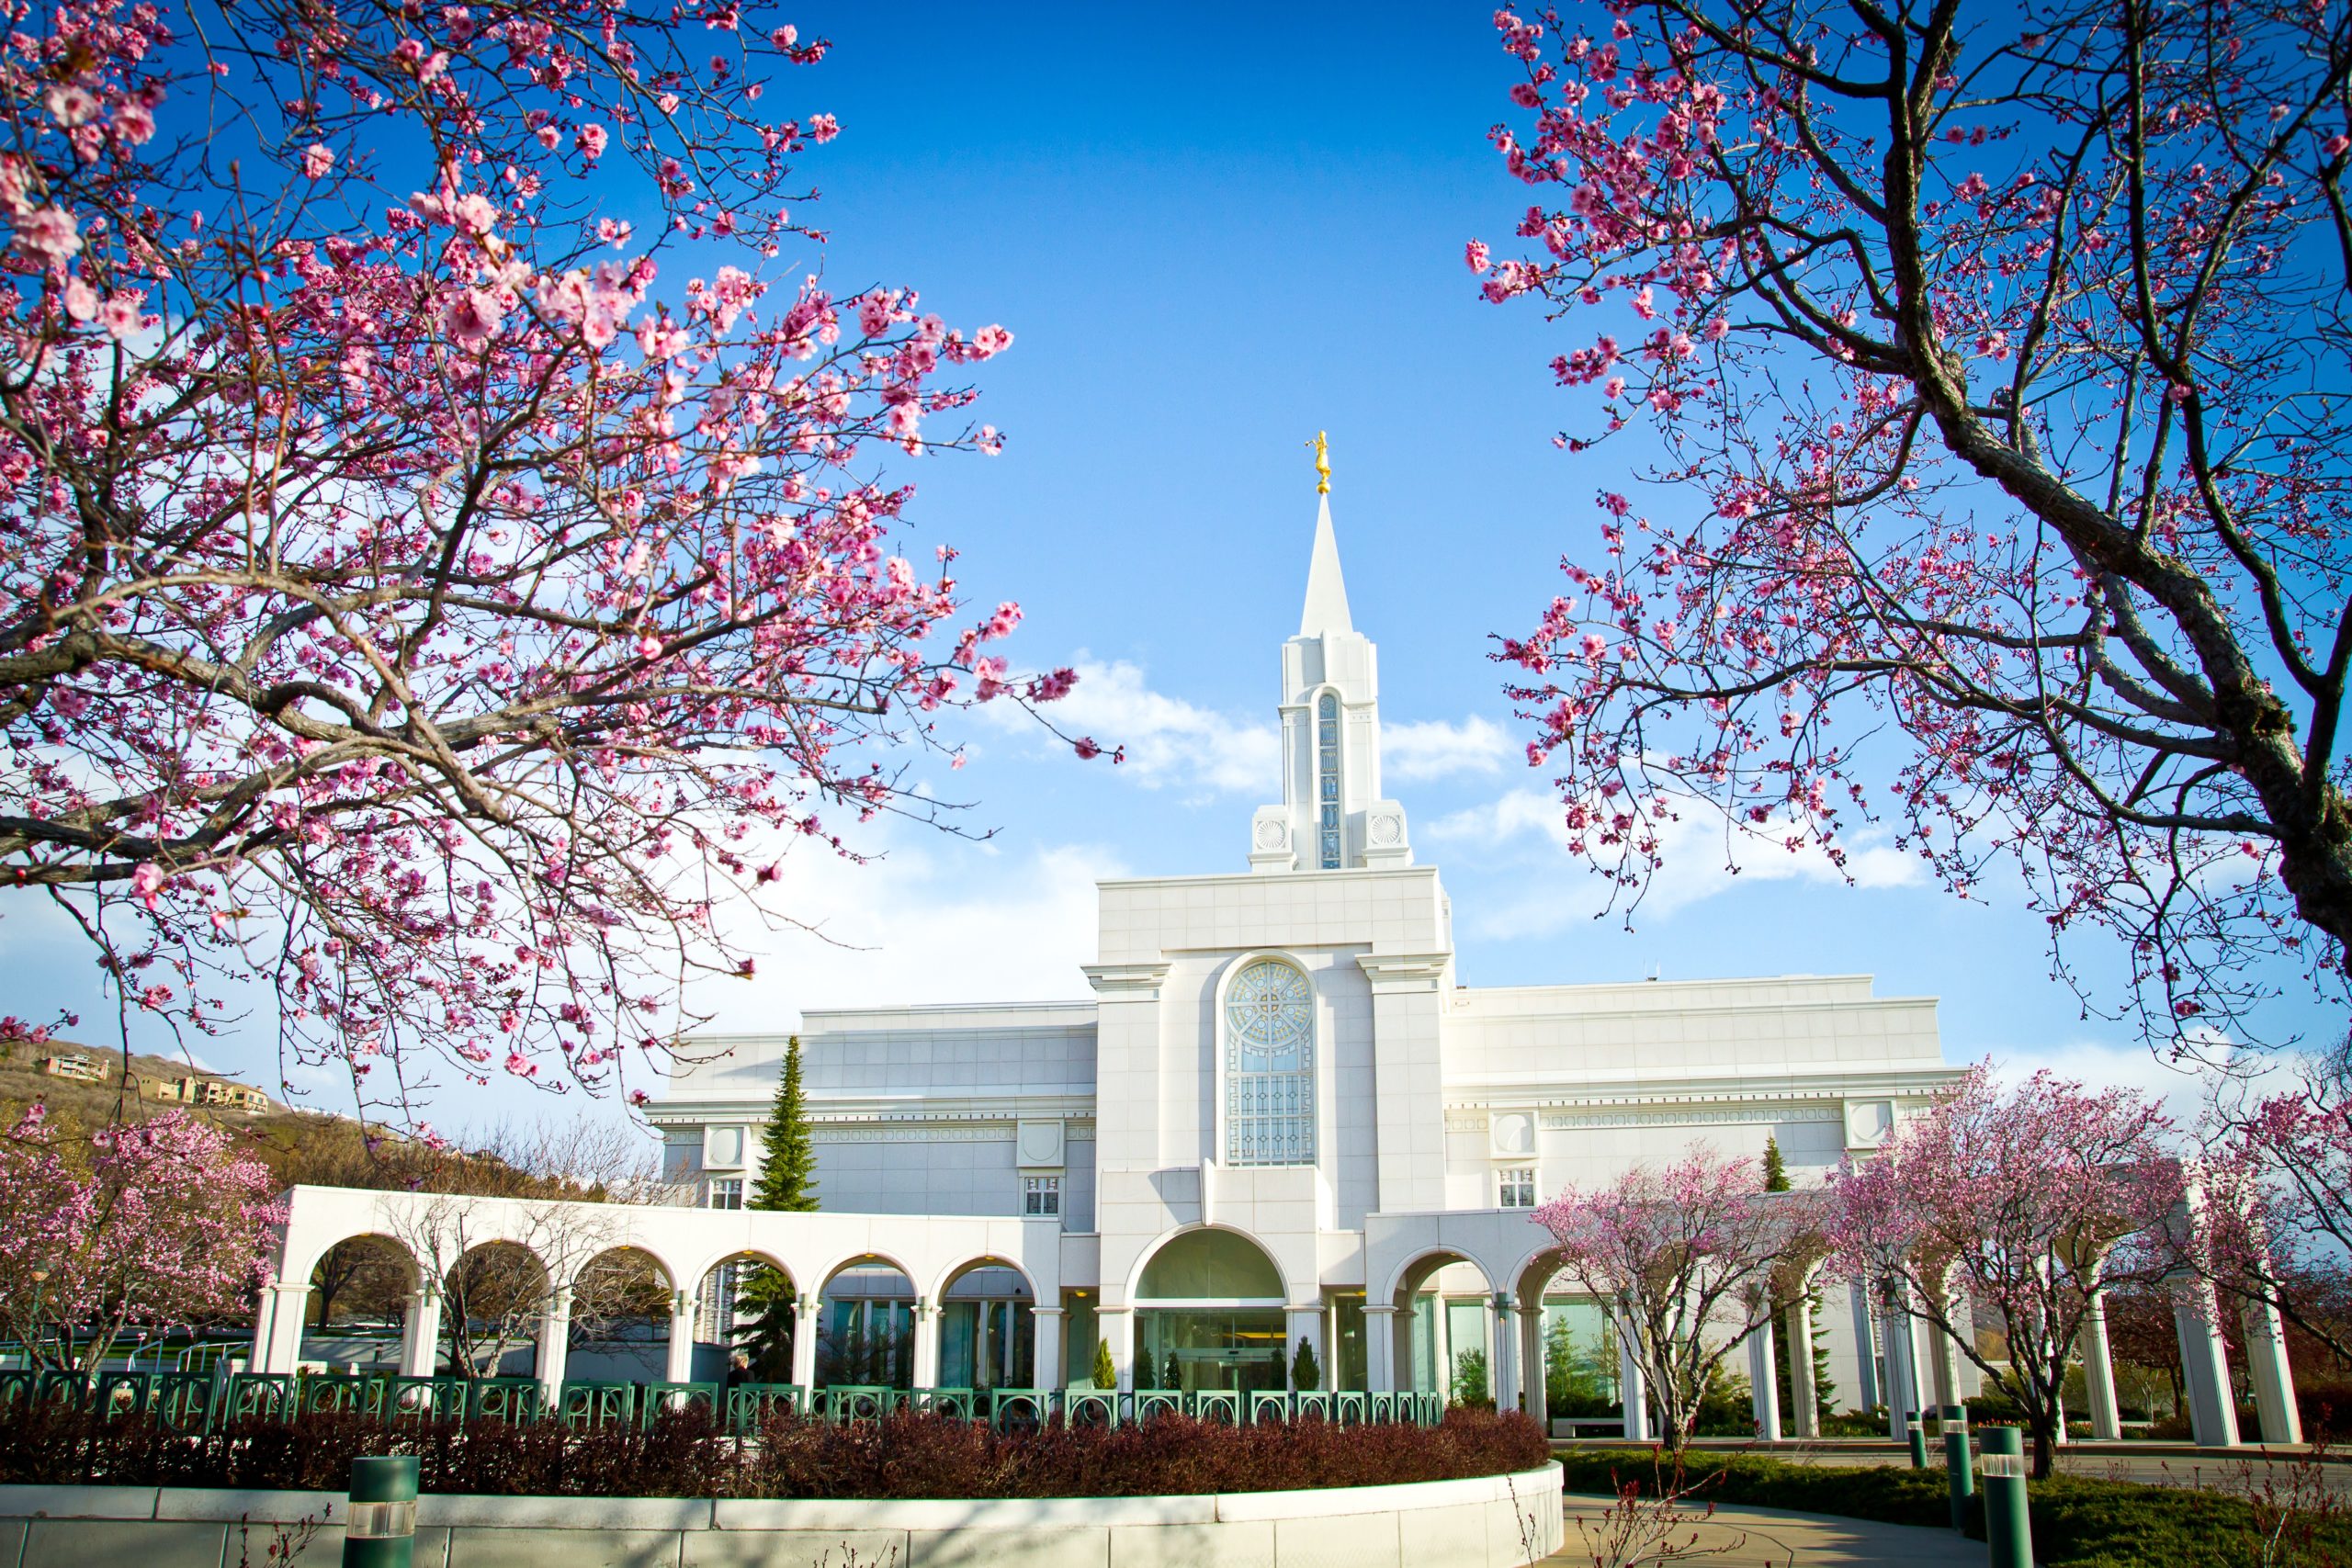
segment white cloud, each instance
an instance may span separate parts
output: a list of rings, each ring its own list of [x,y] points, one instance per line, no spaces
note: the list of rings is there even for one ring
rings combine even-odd
[[[1383,725],[1381,739],[1382,761],[1385,775],[1397,781],[1411,782],[1441,778],[1462,773],[1494,774],[1514,752],[1512,742],[1501,727],[1483,716],[1473,716],[1457,725],[1442,719]]]
[[[1105,748],[1125,747],[1125,757],[1117,773],[1151,786],[1267,796],[1280,794],[1279,736],[1272,724],[1249,723],[1152,690],[1142,667],[1124,660],[1106,663],[1081,656],[1074,662],[1080,680],[1069,694],[1044,710],[1057,728],[1073,736],[1089,736]],[[1007,727],[1029,725],[1027,716],[1008,705],[991,705],[979,711],[990,719]]]
[[[2093,1087],[2108,1086],[2134,1089],[2163,1103],[2167,1113],[2184,1129],[2191,1127],[2218,1094],[2223,1105],[2238,1110],[2265,1095],[2288,1091],[2297,1084],[2297,1064],[2292,1058],[2236,1052],[2218,1041],[2213,1045],[2213,1063],[2229,1065],[2227,1073],[2192,1061],[2174,1065],[2145,1044],[2131,1038],[2103,1041],[2077,1039],[2036,1050],[2006,1051],[1998,1049],[1984,1054],[1993,1062],[1995,1080],[2012,1088],[2041,1070]]]
[[[1660,919],[1727,889],[1739,881],[1851,882],[1865,888],[1913,886],[1925,879],[1920,863],[1875,834],[1857,834],[1843,841],[1846,858],[1842,871],[1815,842],[1803,842],[1792,852],[1786,845],[1790,826],[1778,818],[1755,829],[1730,822],[1702,806],[1684,805],[1679,818],[1657,826],[1662,860],[1641,901],[1642,911]],[[1533,838],[1547,840],[1572,866],[1581,869],[1581,858],[1569,858],[1562,802],[1546,791],[1526,787],[1436,819],[1423,832],[1431,840],[1499,851]],[[1478,923],[1487,934],[1524,935],[1555,931],[1594,915],[1608,904],[1609,883],[1597,872],[1565,880],[1549,860],[1527,865],[1542,886],[1526,896],[1494,907]]]
[[[788,854],[763,902],[792,921],[762,929],[742,906],[729,906],[730,939],[757,958],[752,981],[711,980],[697,985],[693,1005],[714,1015],[708,1030],[757,1032],[793,1027],[805,1008],[1078,998],[1092,995],[1079,966],[1095,960],[1098,944],[1097,880],[1126,874],[1126,866],[1107,848],[1080,844],[1042,845],[1021,853],[899,824],[886,833],[888,853],[861,864],[841,859],[804,842]]]

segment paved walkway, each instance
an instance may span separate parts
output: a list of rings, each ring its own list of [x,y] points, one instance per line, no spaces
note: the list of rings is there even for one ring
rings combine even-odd
[[[1718,1568],[1984,1568],[1987,1546],[1950,1532],[1779,1510],[1745,1508],[1717,1508],[1711,1517],[1695,1508],[1670,1533],[1671,1540],[1689,1543],[1704,1554],[1695,1560]],[[1548,1562],[1589,1567],[1607,1533],[1609,1510],[1601,1502],[1572,1495],[1567,1500],[1565,1544]]]

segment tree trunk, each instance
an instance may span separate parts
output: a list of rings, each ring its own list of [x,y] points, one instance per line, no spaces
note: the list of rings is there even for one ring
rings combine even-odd
[[[2053,1421],[2046,1416],[2035,1416],[2031,1426],[2032,1450],[2031,1480],[2048,1480],[2054,1472],[2056,1441]]]

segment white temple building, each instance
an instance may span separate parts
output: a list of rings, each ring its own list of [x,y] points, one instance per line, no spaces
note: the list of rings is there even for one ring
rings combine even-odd
[[[1616,1429],[1649,1436],[1647,1399],[1593,1302],[1577,1298],[1532,1210],[1546,1197],[1702,1145],[1758,1160],[1771,1139],[1798,1186],[1872,1148],[1956,1074],[1942,1062],[1932,999],[1879,998],[1860,976],[1483,988],[1457,984],[1452,908],[1436,867],[1416,863],[1404,805],[1383,794],[1376,649],[1351,622],[1324,486],[1298,633],[1281,646],[1281,797],[1253,813],[1236,870],[1102,882],[1091,1001],[808,1010],[800,1032],[822,1212],[789,1214],[744,1209],[788,1035],[693,1040],[649,1113],[692,1207],[294,1188],[257,1309],[251,1367],[272,1375],[356,1359],[366,1347],[330,1321],[331,1261],[362,1237],[398,1270],[397,1371],[429,1378],[457,1352],[442,1343],[452,1267],[491,1247],[520,1248],[541,1270],[527,1337],[485,1359],[560,1397],[656,1371],[673,1387],[724,1376],[746,1268],[775,1270],[789,1331],[765,1348],[761,1381],[846,1391],[873,1384],[1023,1396],[1087,1382],[1102,1350],[1137,1410],[1145,1391],[1281,1391],[1305,1342],[1320,1388],[1446,1393]],[[1782,1436],[1773,1337],[1787,1344],[1788,1432],[1813,1435],[1815,1411],[1883,1408],[1897,1437],[1908,1412],[1973,1394],[1977,1379],[1951,1343],[1838,1287],[1794,1298],[1746,1348],[1757,1434]],[[2174,1294],[2193,1429],[2200,1446],[2242,1440],[2213,1291],[2182,1280]],[[2299,1441],[2291,1377],[2275,1313],[2245,1317],[2246,1371],[2267,1438]],[[617,1343],[589,1305],[629,1254],[671,1307]],[[2093,1437],[2120,1435],[2106,1329],[2095,1314],[2080,1343]],[[1827,1389],[1801,1345],[1825,1351]]]
[[[1103,1342],[1125,1388],[1280,1386],[1300,1339],[1313,1346],[1327,1386],[1453,1389],[1474,1367],[1498,1403],[1543,1412],[1546,1330],[1599,1349],[1600,1314],[1569,1299],[1528,1211],[1549,1195],[1702,1144],[1758,1159],[1773,1138],[1800,1186],[1876,1142],[1955,1074],[1942,1060],[1933,998],[1876,997],[1867,976],[1486,987],[1458,984],[1452,904],[1437,867],[1416,862],[1406,807],[1383,790],[1377,649],[1351,622],[1325,485],[1299,626],[1280,649],[1278,797],[1255,810],[1231,870],[1102,882],[1091,1001],[810,1010],[799,1032],[825,1212],[924,1222],[1020,1218],[1051,1247],[935,1282],[895,1251],[888,1219],[871,1221],[872,1256],[799,1288],[824,1298],[827,1327],[912,1325],[916,1386],[1081,1382]],[[648,1113],[666,1137],[673,1172],[718,1210],[737,1206],[758,1175],[759,1140],[787,1043],[781,1033],[699,1038]],[[1923,1343],[1894,1352],[1841,1286],[1822,1323],[1838,1409],[1957,1395],[1961,1374]]]

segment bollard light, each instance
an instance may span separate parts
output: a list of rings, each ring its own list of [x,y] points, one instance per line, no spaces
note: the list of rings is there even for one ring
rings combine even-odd
[[[1970,1439],[1965,1405],[1955,1404],[1941,1406],[1940,1416],[1948,1475],[1951,1524],[1955,1531],[1964,1531],[1966,1503],[1974,1492]]]
[[[2015,1427],[1988,1427],[1980,1433],[1982,1455],[1978,1469],[1984,1479],[1984,1509],[1992,1568],[2032,1568],[2031,1539],[2021,1432]]]
[[[343,1560],[344,1568],[412,1568],[419,1483],[419,1460],[413,1456],[356,1458],[352,1466]]]
[[[1928,1468],[1926,1438],[1921,1413],[1914,1410],[1907,1417],[1906,1427],[1911,1461],[1914,1469],[1923,1471]]]

